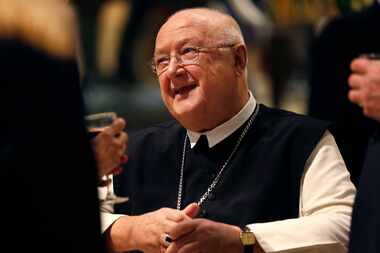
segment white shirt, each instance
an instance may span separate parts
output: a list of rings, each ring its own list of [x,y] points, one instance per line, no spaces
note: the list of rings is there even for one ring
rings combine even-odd
[[[299,218],[263,223],[248,224],[258,241],[265,252],[309,252],[338,253],[347,251],[348,238],[351,219],[351,212],[356,190],[350,179],[350,175],[332,135],[327,130],[307,160],[300,186]],[[253,112],[257,104],[251,93],[249,100],[239,113],[226,122],[212,130],[201,133],[187,131],[192,148],[194,147],[201,134],[207,135],[209,147],[213,147],[237,130],[249,117]],[[106,230],[120,215],[108,213],[102,213],[102,231]]]

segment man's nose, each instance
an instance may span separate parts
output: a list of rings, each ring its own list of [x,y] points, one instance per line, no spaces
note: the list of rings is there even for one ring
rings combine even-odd
[[[184,73],[184,69],[182,68],[180,60],[175,56],[172,56],[170,60],[167,71],[166,71],[169,78],[174,78],[181,74],[182,73]]]

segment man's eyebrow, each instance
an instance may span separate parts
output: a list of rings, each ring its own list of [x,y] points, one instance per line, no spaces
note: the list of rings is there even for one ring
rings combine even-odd
[[[192,43],[197,44],[199,43],[199,40],[196,39],[191,37],[188,37],[175,42],[176,46],[175,45],[176,49],[180,48],[184,45],[188,43]],[[161,55],[166,53],[162,53],[164,50],[164,48],[157,48],[157,46],[154,52],[154,55]]]

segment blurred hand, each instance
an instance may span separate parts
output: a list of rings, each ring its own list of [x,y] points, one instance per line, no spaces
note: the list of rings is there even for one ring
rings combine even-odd
[[[107,127],[102,131],[93,139],[92,143],[98,168],[98,172],[100,180],[104,175],[118,173],[121,171],[121,165],[126,162],[128,158],[126,154],[128,137],[127,133],[123,131],[125,125],[125,121],[121,118],[117,118],[111,125]]]
[[[180,211],[175,209],[167,208],[162,208],[156,211],[137,216],[124,216],[115,221],[115,222],[107,232],[109,245],[112,250],[117,252],[121,252],[133,250],[139,250],[148,253],[165,252],[165,246],[163,242],[163,235],[174,228],[179,223],[190,220],[191,218],[188,214],[192,215],[196,213],[198,206],[194,203],[187,206],[184,210]]]
[[[234,253],[243,253],[243,247],[240,240],[240,229],[239,227],[204,219],[194,219],[182,222],[172,228],[168,233],[174,241],[167,249],[165,253],[194,253],[198,252],[207,253],[223,252]]]
[[[371,60],[363,58],[357,58],[352,61],[351,65],[351,69],[353,73],[349,76],[348,82],[351,89],[348,94],[348,97],[350,101],[357,104],[362,107],[364,115],[380,122],[380,60]]]

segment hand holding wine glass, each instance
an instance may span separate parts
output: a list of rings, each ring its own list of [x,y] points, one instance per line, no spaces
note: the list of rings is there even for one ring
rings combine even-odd
[[[122,169],[121,165],[126,162],[127,156],[125,153],[127,146],[127,142],[128,136],[123,130],[125,126],[124,120],[120,118],[117,118],[116,113],[111,112],[99,113],[86,116],[86,123],[92,143],[98,167],[99,181],[102,186],[107,186],[107,195],[105,201],[114,204],[124,202],[128,199],[115,196],[113,193],[112,175],[120,173]]]

